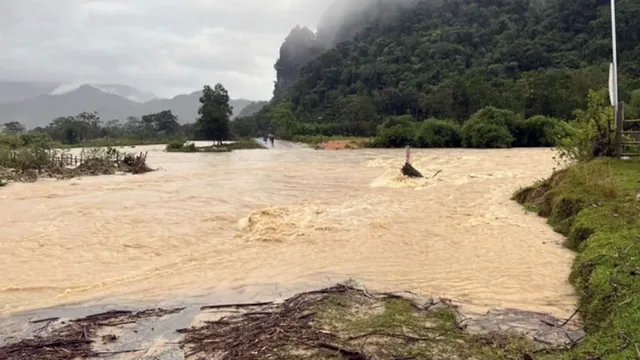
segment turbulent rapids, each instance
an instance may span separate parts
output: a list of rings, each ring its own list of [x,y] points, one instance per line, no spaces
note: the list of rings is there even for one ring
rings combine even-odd
[[[437,177],[407,178],[398,172],[404,161],[404,150],[316,151],[276,142],[275,149],[238,151],[218,154],[165,153],[162,146],[140,146],[135,151],[148,151],[148,163],[159,171],[137,176],[99,176],[61,181],[45,180],[29,184],[16,183],[0,190],[0,219],[4,235],[0,239],[0,313],[12,313],[23,310],[91,300],[139,302],[204,295],[223,289],[238,289],[259,284],[311,283],[325,277],[336,281],[353,277],[378,290],[404,289],[430,295],[451,297],[478,306],[509,306],[566,315],[574,305],[572,290],[567,281],[572,254],[560,246],[561,237],[550,229],[541,218],[526,213],[509,198],[517,188],[549,175],[553,166],[552,151],[545,149],[478,150],[412,150],[412,164],[426,175],[442,171]]]

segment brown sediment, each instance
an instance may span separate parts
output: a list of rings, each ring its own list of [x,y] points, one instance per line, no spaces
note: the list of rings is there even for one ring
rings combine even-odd
[[[349,139],[345,140],[331,140],[319,143],[316,147],[316,149],[329,150],[334,150],[355,149],[362,148],[364,140],[360,139],[360,140]]]

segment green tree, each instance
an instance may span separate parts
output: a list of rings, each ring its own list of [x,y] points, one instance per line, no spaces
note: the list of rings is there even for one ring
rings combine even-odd
[[[272,125],[275,126],[275,135],[281,138],[288,138],[293,135],[296,129],[296,120],[293,113],[293,104],[288,100],[282,100],[274,107],[270,108],[269,113],[269,120]]]
[[[199,100],[201,105],[198,111],[199,117],[196,121],[197,132],[206,140],[211,140],[221,146],[222,141],[230,139],[230,126],[229,124],[233,109],[229,104],[230,99],[227,90],[218,82],[213,89],[207,85],[203,87],[202,95]]]
[[[587,161],[600,156],[613,156],[615,153],[615,131],[610,130],[614,128],[614,113],[612,108],[608,103],[608,97],[605,90],[600,92],[594,91],[590,91],[588,95],[588,106],[586,110],[577,109],[574,113],[574,119],[570,121],[567,127],[568,135],[561,140],[558,145],[561,158],[570,161]]]
[[[391,147],[395,148],[402,147],[413,144],[416,131],[417,123],[411,115],[405,115],[401,116],[391,116],[382,124],[378,133],[374,140],[373,145],[377,147]]]
[[[515,140],[513,133],[515,132],[518,119],[517,115],[511,111],[488,106],[474,113],[466,123],[462,126],[462,145],[475,148],[502,148],[511,147]]]
[[[450,120],[428,119],[422,123],[418,129],[415,140],[415,146],[431,148],[450,147],[460,147],[462,138],[460,124]]]
[[[516,139],[515,146],[524,147],[548,147],[555,146],[565,135],[565,127],[561,120],[540,115],[537,115],[524,120],[520,120],[517,122]]]
[[[3,124],[3,132],[10,134],[17,134],[25,132],[26,129],[24,125],[19,122],[15,121],[11,121]]]
[[[169,110],[165,110],[158,113],[150,114],[142,116],[141,120],[142,124],[152,136],[166,136],[175,135],[180,132],[181,127],[176,116]]]
[[[378,116],[375,101],[370,97],[359,95],[349,95],[344,98],[340,109],[339,122],[345,124],[345,128],[347,129],[348,135],[365,135],[370,136],[375,134],[375,127],[378,123]]]

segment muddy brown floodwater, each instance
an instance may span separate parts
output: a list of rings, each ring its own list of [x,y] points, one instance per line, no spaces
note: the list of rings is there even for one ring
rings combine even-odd
[[[237,289],[258,284],[279,284],[313,282],[319,278],[344,279],[352,276],[376,290],[409,290],[427,295],[451,297],[473,306],[506,306],[567,316],[576,303],[567,279],[573,254],[559,245],[563,239],[549,228],[543,219],[527,213],[509,197],[516,189],[549,175],[553,166],[551,149],[469,150],[413,150],[413,165],[427,175],[443,170],[435,179],[407,180],[398,174],[404,159],[404,150],[315,151],[311,149],[281,146],[267,150],[248,150],[214,154],[165,153],[162,146],[139,147],[135,151],[149,150],[148,164],[161,170],[143,175],[87,177],[65,181],[40,181],[29,184],[13,184],[0,190],[0,270],[0,314],[98,299],[139,302],[206,295],[220,289]]]

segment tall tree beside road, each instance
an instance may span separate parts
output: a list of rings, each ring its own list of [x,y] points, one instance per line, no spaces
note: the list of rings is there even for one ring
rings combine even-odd
[[[199,117],[196,121],[196,130],[202,138],[213,141],[221,146],[223,140],[228,140],[231,136],[229,124],[233,109],[229,104],[230,99],[227,90],[218,82],[213,89],[206,84],[203,89],[202,94],[199,100],[202,105],[198,111]]]

